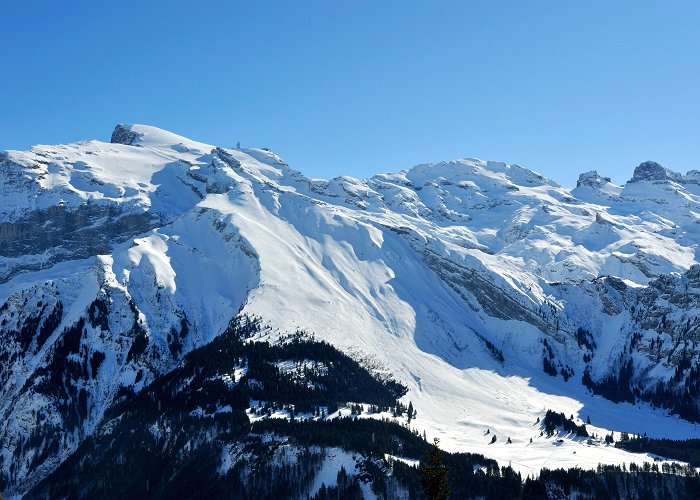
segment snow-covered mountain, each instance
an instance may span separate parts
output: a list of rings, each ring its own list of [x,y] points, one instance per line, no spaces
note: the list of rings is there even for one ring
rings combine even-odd
[[[402,400],[413,403],[418,416],[410,425],[448,450],[477,452],[530,474],[546,467],[641,461],[645,458],[611,447],[569,438],[555,447],[535,424],[548,408],[592,422],[588,427],[599,435],[612,431],[680,438],[700,436],[692,422],[700,420],[700,371],[698,364],[700,321],[700,171],[680,175],[652,162],[642,163],[623,187],[592,171],[581,175],[576,189],[567,189],[522,166],[470,159],[423,165],[362,180],[344,176],[330,180],[308,179],[269,150],[217,148],[145,125],[119,126],[108,143],[92,141],[0,153],[0,476],[0,491],[23,493],[47,476],[103,425],[106,409],[180,366],[185,355],[221,335],[236,316],[260,317],[263,327],[259,340],[276,341],[280,336],[302,330],[337,347],[381,378],[392,378],[409,388]]]

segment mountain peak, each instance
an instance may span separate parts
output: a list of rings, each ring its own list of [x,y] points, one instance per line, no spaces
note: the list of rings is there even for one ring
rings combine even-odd
[[[487,161],[473,158],[462,159],[417,165],[406,171],[407,177],[419,186],[429,181],[436,181],[454,183],[470,180],[480,183],[477,179],[481,179],[481,182],[501,183],[505,185],[528,186],[536,186],[547,185],[558,187],[557,183],[536,172],[516,164],[508,164],[503,162]]]
[[[678,182],[682,181],[682,176],[678,173],[672,171],[653,161],[645,161],[635,168],[633,176],[629,182],[646,181],[671,181]]]
[[[604,184],[611,183],[611,177],[604,177],[600,176],[596,170],[592,170],[587,172],[580,174],[577,182],[577,187],[586,186],[597,188]]]
[[[114,144],[119,144],[136,146],[167,147],[179,150],[183,148],[191,150],[198,150],[202,152],[208,152],[212,150],[213,146],[191,140],[183,136],[152,126],[137,124],[118,124],[112,133],[110,142]]]
[[[136,144],[142,135],[138,133],[132,129],[133,125],[126,125],[118,124],[115,128],[111,136],[110,142],[113,144],[134,145]]]

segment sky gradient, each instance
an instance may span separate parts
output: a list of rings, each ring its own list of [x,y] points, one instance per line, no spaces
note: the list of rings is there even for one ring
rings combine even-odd
[[[226,146],[270,147],[307,176],[328,178],[343,174],[363,177],[427,162],[472,157],[518,163],[573,188],[579,173],[594,169],[620,183],[629,179],[636,164],[651,159],[680,172],[700,168],[700,2],[588,2],[338,1],[125,1],[115,2],[6,0],[0,3],[0,149],[24,149],[36,143],[60,143],[93,138],[107,141],[116,123],[142,123],[161,127],[200,141]]]

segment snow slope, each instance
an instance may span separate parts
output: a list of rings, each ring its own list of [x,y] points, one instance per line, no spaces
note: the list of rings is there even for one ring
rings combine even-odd
[[[584,173],[573,191],[520,166],[470,159],[425,165],[364,180],[342,177],[327,181],[307,178],[266,150],[217,148],[144,125],[117,126],[110,143],[94,141],[0,153],[0,315],[0,352],[6,361],[0,372],[0,472],[20,491],[52,470],[90,433],[120,391],[138,389],[175,366],[183,354],[219,335],[238,312],[263,318],[270,337],[302,328],[332,343],[363,363],[406,384],[419,417],[412,424],[449,450],[479,452],[528,473],[546,467],[628,462],[645,459],[611,447],[565,437],[562,443],[540,436],[536,421],[548,408],[591,421],[598,436],[611,430],[670,437],[700,437],[695,425],[646,404],[615,403],[591,394],[580,382],[585,369],[598,381],[614,372],[635,331],[647,332],[641,344],[654,340],[661,327],[630,307],[642,303],[651,312],[669,289],[680,290],[698,262],[700,189],[694,172],[681,176],[650,162],[640,165],[626,186],[615,186],[594,172]],[[670,328],[663,358],[645,348],[634,352],[636,377],[650,383],[669,380],[680,359],[680,343],[696,354],[694,327]],[[54,443],[28,452],[19,444],[50,428],[57,432]],[[677,325],[696,316],[695,301],[672,301]],[[569,375],[552,377],[542,370],[547,350],[556,369]],[[595,348],[583,349],[577,332],[585,328]],[[48,410],[48,421],[37,422],[37,408]],[[81,322],[76,334],[66,340],[65,330]],[[46,387],[56,380],[63,381],[58,394]],[[681,284],[656,280],[672,273]]]

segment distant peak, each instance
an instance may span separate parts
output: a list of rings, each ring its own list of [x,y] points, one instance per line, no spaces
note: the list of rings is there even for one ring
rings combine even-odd
[[[695,184],[700,184],[700,171],[696,170],[689,170],[684,177],[684,179],[686,183]]]
[[[487,161],[473,158],[462,159],[417,165],[405,171],[408,179],[419,185],[427,181],[435,181],[441,179],[454,183],[475,177],[488,177],[492,180],[500,178],[515,185],[526,186],[542,185],[546,184],[558,187],[557,183],[536,172],[516,164],[508,164],[503,162]]]
[[[596,170],[592,170],[587,172],[580,174],[577,182],[577,187],[587,186],[589,187],[598,188],[605,184],[611,183],[611,177],[604,177],[600,176]]]
[[[682,176],[679,174],[670,170],[655,162],[651,161],[645,161],[635,168],[633,176],[629,182],[646,181],[667,181],[682,182]]]

